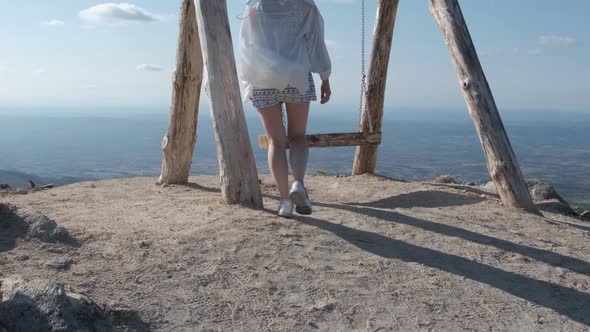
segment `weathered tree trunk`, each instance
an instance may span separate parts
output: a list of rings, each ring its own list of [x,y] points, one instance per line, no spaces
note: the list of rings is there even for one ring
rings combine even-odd
[[[367,89],[365,93],[365,101],[362,108],[361,125],[361,131],[367,133],[371,130],[370,121],[373,125],[373,131],[377,133],[381,132],[384,105],[384,99],[389,61],[394,29],[399,0],[380,0],[378,4],[377,18],[375,28],[373,35],[373,45],[372,56],[367,79]],[[357,148],[353,164],[353,175],[359,175],[375,172],[378,149],[378,145],[364,145]]]
[[[225,202],[231,204],[242,204],[262,209],[263,204],[254,157],[250,141],[241,99],[231,35],[227,13],[226,0],[194,0],[197,8],[197,18],[201,44],[208,75],[207,92],[209,96],[217,146],[221,183],[222,194]]]
[[[203,73],[203,64],[201,48],[197,27],[195,8],[192,0],[183,0],[181,8],[180,26],[178,42],[176,70],[173,77],[173,90],[170,117],[170,124],[162,143],[163,159],[162,170],[158,184],[179,184],[188,182],[193,153],[196,142],[196,134],[198,110]]]
[[[435,18],[444,36],[445,41],[456,68],[457,73],[470,114],[476,128],[486,157],[488,169],[503,202],[506,206],[525,209],[532,212],[539,213],[532,201],[525,181],[505,130],[488,83],[457,0],[430,0],[430,11]]]
[[[342,133],[320,134],[310,134],[305,136],[309,147],[311,148],[330,147],[360,146],[365,145],[375,145],[381,143],[381,134],[374,134],[358,132],[353,133]],[[264,149],[267,149],[269,145],[267,136],[263,135],[258,137],[259,146]],[[286,148],[290,148],[288,144]]]

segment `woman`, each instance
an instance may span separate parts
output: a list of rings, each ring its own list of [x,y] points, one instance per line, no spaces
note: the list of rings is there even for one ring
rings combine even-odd
[[[249,0],[242,25],[240,45],[241,57],[240,77],[244,82],[244,100],[251,100],[261,117],[269,142],[268,161],[269,167],[278,187],[280,194],[278,214],[283,217],[291,217],[294,207],[298,214],[311,214],[312,207],[304,182],[308,158],[308,146],[305,138],[310,102],[317,100],[311,72],[318,73],[322,81],[321,90],[321,104],[329,102],[331,93],[329,79],[331,72],[331,64],[324,38],[323,20],[313,0]],[[286,151],[289,145],[290,159],[294,182],[290,190],[288,183],[289,172]],[[283,125],[282,108],[284,102],[288,121],[287,133]]]

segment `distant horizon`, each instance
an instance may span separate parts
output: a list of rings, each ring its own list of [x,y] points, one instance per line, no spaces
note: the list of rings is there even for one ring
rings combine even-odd
[[[0,116],[17,118],[22,117],[55,118],[63,117],[70,118],[130,118],[135,119],[144,117],[151,118],[169,116],[170,105],[153,106],[126,106],[98,107],[87,105],[78,107],[71,106],[67,107],[12,107],[0,106]],[[451,120],[458,120],[456,118],[469,119],[469,113],[466,106],[462,108],[432,108],[393,106],[385,105],[384,122],[395,119],[412,120],[412,115],[416,113],[416,120],[425,121],[439,121],[438,115]],[[524,122],[529,115],[531,122],[543,122],[556,120],[565,121],[590,121],[590,112],[582,110],[555,110],[547,109],[543,110],[523,109],[499,109],[500,114],[503,120],[517,119]],[[355,119],[359,116],[358,105],[343,105],[333,104],[325,105],[313,104],[309,119],[320,118],[330,118],[337,115],[342,119]],[[259,117],[256,111],[252,106],[244,106],[245,116],[249,118]],[[199,119],[203,117],[203,111],[209,118],[209,104],[201,104],[199,110]],[[538,118],[539,113],[550,118]],[[435,116],[434,120],[424,115],[426,115]]]

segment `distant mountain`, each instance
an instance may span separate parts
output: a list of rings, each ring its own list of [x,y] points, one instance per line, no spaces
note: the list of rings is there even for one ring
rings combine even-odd
[[[35,175],[14,171],[0,170],[0,184],[7,184],[14,188],[30,188],[29,180],[32,180],[35,184],[40,185],[48,184],[40,177]]]
[[[30,188],[29,180],[31,180],[38,186],[49,184],[53,184],[57,186],[62,186],[84,181],[92,180],[94,179],[74,177],[69,176],[57,178],[44,178],[37,175],[22,172],[5,170],[0,170],[0,184],[7,184],[14,188]]]

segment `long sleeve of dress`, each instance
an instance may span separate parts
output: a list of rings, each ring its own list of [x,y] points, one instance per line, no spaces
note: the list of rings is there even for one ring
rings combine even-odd
[[[315,6],[312,11],[308,26],[309,28],[308,32],[306,35],[306,40],[310,58],[310,63],[311,71],[319,74],[322,80],[328,80],[331,74],[331,62],[324,38],[324,20]]]

